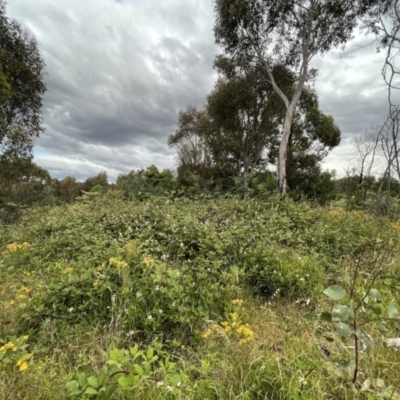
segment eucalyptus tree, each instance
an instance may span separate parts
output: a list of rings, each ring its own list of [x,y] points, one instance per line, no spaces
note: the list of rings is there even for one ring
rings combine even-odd
[[[220,57],[216,65],[222,76],[207,99],[206,111],[210,122],[210,127],[204,134],[213,157],[213,162],[220,166],[230,165],[233,172],[240,170],[243,177],[245,191],[248,187],[250,168],[263,164],[276,164],[279,152],[280,137],[286,113],[285,107],[271,84],[264,79],[263,68],[259,66],[247,66],[246,71],[241,71],[224,57]],[[309,87],[305,87],[302,96],[296,106],[289,136],[287,154],[288,185],[290,189],[305,190],[304,181],[316,180],[316,176],[320,171],[319,163],[331,149],[340,143],[340,130],[336,125],[332,117],[320,111],[317,93]],[[294,90],[293,84],[294,76],[285,66],[276,65],[272,71],[276,82],[288,94]]]
[[[177,152],[178,172],[178,181],[183,181],[195,177],[200,180],[200,186],[204,186],[206,180],[208,176],[209,169],[211,164],[211,156],[209,148],[202,133],[202,126],[207,118],[204,110],[201,111],[192,106],[188,106],[185,111],[179,111],[179,119],[178,128],[175,133],[169,136],[168,141],[168,146],[175,148]]]
[[[27,33],[17,21],[9,19],[6,15],[5,2],[0,0],[0,164],[1,168],[0,181],[9,183],[8,176],[17,175],[19,169],[21,177],[26,174],[31,165],[30,161],[35,139],[44,131],[41,111],[43,96],[47,89],[44,81],[45,69],[45,64],[39,50],[37,40]]]
[[[332,48],[344,45],[350,38],[360,16],[364,15],[375,1],[353,0],[215,0],[214,5],[216,20],[214,28],[216,43],[220,45],[225,53],[223,56],[235,60],[237,65],[259,64],[263,66],[266,78],[271,84],[285,106],[286,111],[280,143],[277,165],[279,194],[282,200],[286,197],[287,186],[286,159],[294,111],[299,100],[306,82],[316,77],[316,70],[311,68],[310,63],[313,57],[318,54],[324,54]],[[295,75],[294,89],[286,93],[278,84],[273,73],[274,65],[286,65]]]
[[[213,90],[207,99],[206,111],[209,119],[208,129],[203,132],[212,154],[213,162],[222,167],[227,167],[234,173],[242,174],[245,192],[249,186],[249,174],[252,168],[262,161],[263,155],[278,131],[276,120],[278,104],[273,99],[273,92],[270,87],[261,77],[260,68],[249,68],[244,74],[226,75],[219,78]]]

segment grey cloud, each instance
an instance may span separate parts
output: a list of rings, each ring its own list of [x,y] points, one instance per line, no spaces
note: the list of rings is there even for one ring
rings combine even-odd
[[[16,19],[37,37],[48,69],[47,83],[49,91],[45,97],[43,112],[47,130],[37,142],[37,162],[58,176],[72,174],[83,178],[106,169],[113,180],[121,172],[154,164],[162,168],[174,166],[173,151],[166,146],[167,138],[177,127],[178,111],[190,104],[201,109],[216,79],[212,66],[218,48],[214,43],[212,2],[195,0],[170,0],[166,2],[157,0],[88,0],[84,2],[77,0],[14,0],[8,4],[8,14]],[[383,53],[379,56],[371,46],[344,58],[336,49],[313,63],[320,70],[316,85],[322,109],[327,113],[332,114],[342,130],[343,142],[349,150],[348,139],[383,120],[386,113],[386,93],[380,74]],[[344,152],[333,153],[331,165],[339,165],[345,162]],[[348,47],[364,46],[368,42],[359,35]]]

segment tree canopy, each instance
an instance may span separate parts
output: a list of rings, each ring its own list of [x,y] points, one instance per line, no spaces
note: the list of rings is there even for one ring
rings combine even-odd
[[[287,178],[286,161],[292,122],[296,106],[301,96],[305,83],[316,77],[316,71],[311,68],[310,62],[316,54],[324,54],[332,48],[344,45],[351,36],[360,16],[364,15],[377,1],[353,0],[279,0],[215,0],[215,10],[216,20],[214,30],[216,42],[221,46],[224,52],[223,57],[230,59],[240,68],[249,64],[258,64],[263,66],[265,75],[285,106],[286,111],[277,162],[278,184],[281,199],[285,199]],[[275,65],[284,65],[292,72],[295,79],[295,89],[287,92],[279,85],[273,72]]]
[[[4,167],[5,162],[16,165],[18,160],[30,158],[35,139],[44,131],[41,111],[43,100],[43,96],[47,89],[44,81],[45,69],[45,64],[39,50],[37,40],[27,33],[17,21],[11,20],[5,14],[5,2],[0,0],[0,127],[0,161]]]

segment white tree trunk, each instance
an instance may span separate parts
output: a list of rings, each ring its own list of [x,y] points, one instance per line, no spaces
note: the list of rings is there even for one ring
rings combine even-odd
[[[279,196],[281,200],[285,199],[287,192],[286,164],[287,156],[287,149],[289,141],[293,114],[293,110],[289,107],[286,113],[284,124],[283,133],[279,149],[278,157],[277,170]]]

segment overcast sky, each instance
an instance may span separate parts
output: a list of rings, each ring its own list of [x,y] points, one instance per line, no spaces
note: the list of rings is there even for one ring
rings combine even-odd
[[[190,105],[201,108],[216,79],[216,75],[212,68],[214,58],[218,51],[213,38],[213,10],[211,0],[8,0],[7,15],[17,20],[38,39],[43,57],[47,65],[47,92],[45,96],[43,114],[46,131],[37,142],[35,150],[35,162],[49,170],[53,177],[62,178],[71,174],[81,180],[105,170],[112,182],[119,174],[154,164],[161,168],[175,168],[174,154],[166,144],[168,136],[176,130],[179,111]],[[354,155],[351,138],[382,122],[387,112],[386,88],[380,75],[384,56],[371,46],[345,57],[337,50],[314,60],[313,66],[320,70],[316,86],[323,112],[333,115],[342,132],[342,144],[331,153],[324,164],[324,168],[335,169],[340,177]],[[365,36],[356,35],[349,48],[366,43]]]

